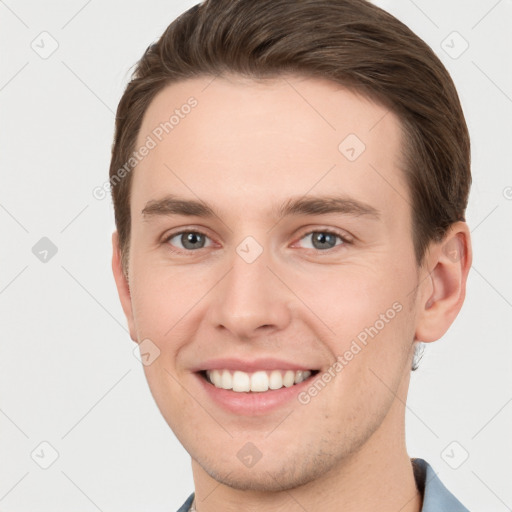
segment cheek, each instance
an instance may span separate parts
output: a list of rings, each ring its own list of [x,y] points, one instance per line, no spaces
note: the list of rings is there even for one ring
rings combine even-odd
[[[309,391],[312,408],[316,408],[317,414],[324,418],[326,424],[343,438],[350,439],[355,443],[359,439],[363,439],[378,427],[388,413],[397,395],[401,393],[400,388],[404,375],[407,371],[409,338],[413,332],[404,306],[386,325],[369,323],[359,332],[359,336],[341,335],[330,341],[330,348],[335,360],[326,373],[334,375],[324,387],[317,385],[317,392],[312,385]],[[406,395],[401,400],[406,401]]]
[[[178,382],[175,374],[175,370],[167,364],[164,356],[159,358],[149,366],[145,366],[144,370],[150,391],[157,406],[165,420],[174,432],[180,437],[180,431],[191,426],[183,421],[183,411],[189,411],[194,404]],[[187,414],[194,424],[197,417],[201,415],[200,411],[195,411],[195,415]]]
[[[385,303],[387,307],[378,309],[376,313],[367,319],[363,327],[355,334],[343,340],[342,355],[341,361],[343,368],[340,373],[342,377],[337,384],[341,387],[340,394],[347,395],[355,411],[366,407],[368,414],[378,409],[384,410],[390,405],[394,398],[404,374],[409,371],[409,357],[414,335],[414,319],[410,301],[404,302],[395,301],[391,304]]]
[[[409,293],[414,287],[416,276],[411,270],[403,271],[391,270],[391,275],[387,272],[365,271],[355,272],[351,270],[344,275],[340,272],[330,283],[331,291],[323,301],[317,298],[314,307],[321,312],[321,319],[333,330],[325,341],[329,347],[333,360],[332,372],[341,377],[335,379],[338,390],[337,394],[345,396],[352,404],[356,411],[358,403],[375,404],[392,396],[386,386],[396,387],[405,369],[414,336],[414,293]]]
[[[379,331],[390,323],[397,324],[395,320],[406,308],[405,304],[410,302],[410,292],[413,288],[415,281],[413,272],[375,261],[369,263],[332,267],[328,271],[296,277],[294,282],[297,295],[304,298],[307,304],[320,320],[327,324],[335,334],[343,339],[354,337],[366,329],[376,324]]]
[[[191,276],[190,270],[186,271],[181,269],[158,268],[152,267],[150,271],[137,274],[131,287],[131,295],[133,311],[138,335],[143,338],[147,337],[151,339],[164,341],[170,339],[176,339],[177,333],[181,332],[189,315],[199,306],[201,298],[204,294],[204,284],[195,276]]]

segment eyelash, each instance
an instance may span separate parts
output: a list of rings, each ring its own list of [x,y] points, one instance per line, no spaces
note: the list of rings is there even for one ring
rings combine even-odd
[[[349,237],[331,229],[323,229],[318,229],[312,230],[303,234],[298,240],[301,240],[307,236],[316,233],[322,233],[336,236],[343,242],[333,247],[325,250],[313,249],[308,249],[320,253],[325,253],[332,252],[337,247],[354,243]],[[204,248],[194,250],[180,249],[175,249],[168,243],[171,239],[179,235],[192,233],[205,236],[207,238],[211,238],[204,233],[198,230],[192,229],[188,229],[173,233],[164,238],[162,242],[164,244],[168,244],[172,253],[191,253],[199,251]]]

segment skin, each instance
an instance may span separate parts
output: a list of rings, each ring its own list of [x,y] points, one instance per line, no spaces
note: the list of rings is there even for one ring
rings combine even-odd
[[[144,368],[152,394],[163,416],[191,457],[198,511],[289,511],[318,510],[330,511],[421,510],[422,498],[417,490],[405,441],[405,409],[414,341],[434,342],[444,334],[462,307],[472,252],[467,224],[456,222],[442,242],[429,245],[424,265],[418,267],[414,254],[409,193],[400,167],[402,135],[399,119],[384,108],[329,81],[292,76],[260,82],[233,76],[197,78],[170,85],[155,97],[144,116],[137,146],[192,95],[199,103],[137,166],[133,174],[128,281],[123,274],[117,232],[113,232],[113,272],[132,340],[138,343],[148,338],[160,349],[160,357]],[[240,416],[217,406],[205,392],[193,371],[205,359],[227,357],[246,359],[276,357],[326,371],[360,333],[397,302],[403,307],[307,406],[296,400],[266,415]],[[275,208],[292,197],[339,194],[378,209],[378,217],[337,213],[275,217]],[[212,218],[177,215],[145,217],[141,212],[149,201],[171,194],[208,203],[219,215]],[[366,150],[352,163],[338,150],[339,143],[351,132],[364,142]],[[260,256],[249,265],[235,249],[249,235],[264,249]],[[190,228],[205,233],[205,242],[187,250],[180,235],[165,242],[164,238]],[[263,456],[253,467],[245,467],[236,455],[249,440]],[[329,248],[314,246],[312,231],[333,230],[350,241],[344,243],[336,237]]]

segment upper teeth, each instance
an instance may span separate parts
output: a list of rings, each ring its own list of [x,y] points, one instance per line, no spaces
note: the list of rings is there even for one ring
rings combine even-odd
[[[207,378],[215,387],[223,389],[231,389],[236,392],[265,392],[269,389],[276,390],[284,387],[290,387],[303,381],[311,376],[311,371],[274,370],[268,372],[263,370],[255,372],[251,374],[240,371],[232,371],[226,370],[210,370],[206,371]]]

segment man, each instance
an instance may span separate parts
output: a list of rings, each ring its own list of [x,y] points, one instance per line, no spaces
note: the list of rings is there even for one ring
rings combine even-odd
[[[162,415],[191,456],[195,490],[179,510],[218,511],[461,511],[468,510],[446,489],[425,460],[408,458],[405,442],[405,408],[411,368],[416,368],[418,344],[436,341],[446,332],[462,306],[471,258],[470,232],[464,218],[470,184],[469,137],[457,94],[448,73],[428,46],[395,18],[364,0],[213,0],[194,6],[172,23],[159,40],[144,53],[118,107],[110,173],[117,231],[113,235],[113,271],[132,339],[140,345],[149,386]]]

